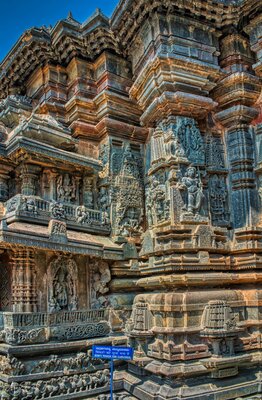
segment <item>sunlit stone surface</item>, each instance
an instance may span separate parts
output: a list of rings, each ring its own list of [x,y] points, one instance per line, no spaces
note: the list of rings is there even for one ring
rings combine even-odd
[[[33,28],[25,32],[3,61],[0,68],[0,333],[0,400],[61,399],[109,399],[109,362],[91,359],[91,344],[134,346],[134,360],[130,362],[115,362],[114,388],[116,400],[187,400],[261,399],[262,222],[261,217],[262,181],[262,17],[260,0],[218,1],[172,0],[121,0],[110,21],[99,10],[82,24],[70,15],[52,28]]]

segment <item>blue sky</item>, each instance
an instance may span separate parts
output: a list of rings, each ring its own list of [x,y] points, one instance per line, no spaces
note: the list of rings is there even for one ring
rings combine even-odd
[[[88,0],[45,0],[41,1],[35,0],[0,0],[0,62],[3,59],[22,33],[27,29],[34,26],[53,25],[60,19],[66,18],[69,11],[72,11],[74,18],[81,22],[85,21],[95,10],[95,9],[100,7],[104,14],[110,17],[118,2],[118,0],[98,0],[94,1]]]

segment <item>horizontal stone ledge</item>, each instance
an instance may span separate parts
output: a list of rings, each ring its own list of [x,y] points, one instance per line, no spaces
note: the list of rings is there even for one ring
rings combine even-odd
[[[252,273],[226,273],[214,273],[210,272],[204,276],[203,273],[196,273],[164,275],[158,276],[139,279],[136,284],[140,287],[145,288],[161,288],[166,287],[170,288],[179,286],[183,287],[194,286],[220,286],[226,284],[232,284],[236,285],[250,283],[262,283],[262,272]]]

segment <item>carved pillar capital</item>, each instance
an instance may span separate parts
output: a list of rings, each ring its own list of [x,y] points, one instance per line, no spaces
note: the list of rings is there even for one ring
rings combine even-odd
[[[222,125],[229,131],[231,131],[240,128],[247,128],[253,119],[254,120],[257,116],[259,111],[255,108],[246,106],[242,104],[240,104],[231,107],[219,112],[215,116],[216,120]]]
[[[41,169],[42,168],[37,165],[31,164],[23,164],[17,168],[17,173],[21,180],[21,193],[24,195],[36,195],[36,185]]]

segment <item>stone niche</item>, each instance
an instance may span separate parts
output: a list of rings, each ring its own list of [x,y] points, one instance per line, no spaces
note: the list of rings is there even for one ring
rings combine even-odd
[[[87,309],[90,307],[88,294],[89,288],[88,258],[79,256],[74,257],[61,255],[55,256],[50,253],[39,252],[36,259],[38,267],[38,272],[37,287],[39,311],[44,312],[73,311]]]

